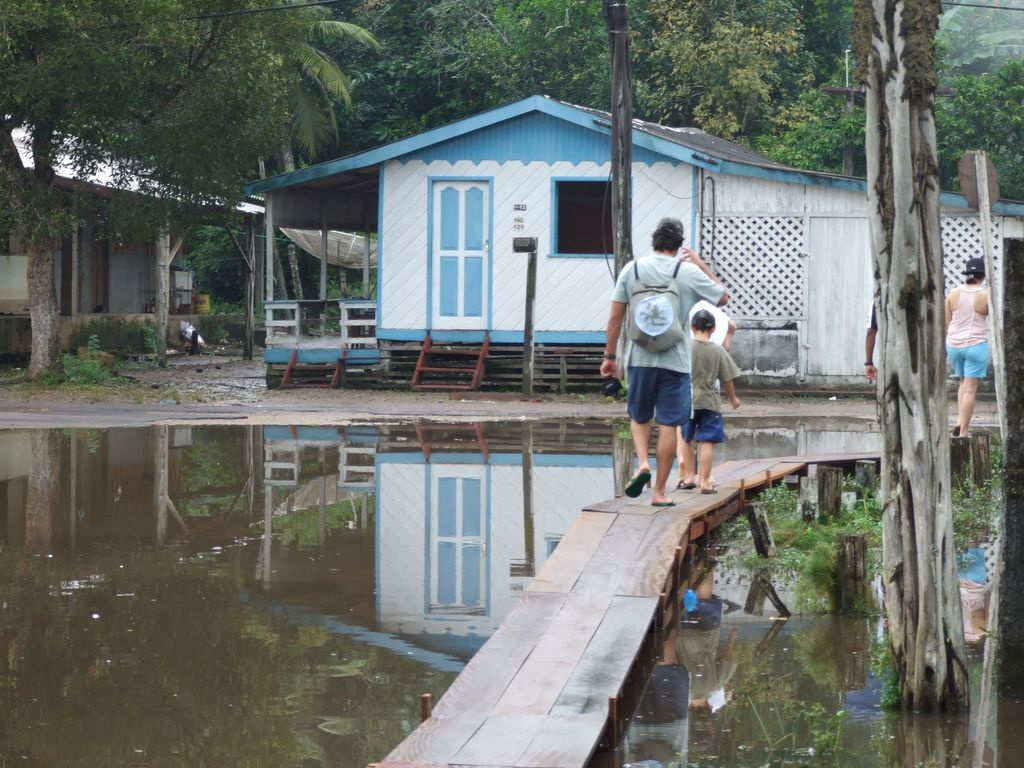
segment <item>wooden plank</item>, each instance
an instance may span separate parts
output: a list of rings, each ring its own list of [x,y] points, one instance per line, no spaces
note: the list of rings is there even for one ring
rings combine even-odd
[[[616,515],[615,520],[577,580],[572,590],[579,593],[615,595],[625,565],[648,556],[642,547],[645,537],[653,522],[654,516],[624,514]]]
[[[387,756],[381,766],[416,766],[421,768],[425,766],[448,766],[452,758],[469,740],[480,727],[485,718],[483,712],[448,718],[432,717],[418,727]]]
[[[575,521],[546,562],[540,572],[527,588],[527,592],[550,592],[567,593],[571,591],[577,579],[596,550],[615,518],[606,514],[583,512]]]
[[[715,502],[707,502],[697,508],[685,509],[679,508],[668,508],[654,520],[640,546],[647,556],[624,565],[617,591],[619,595],[643,597],[659,597],[664,587],[668,573],[672,566],[676,548],[691,526],[691,522],[696,515],[702,515],[708,507],[713,507]],[[710,496],[697,496],[698,499],[718,499],[721,494]]]
[[[658,604],[657,598],[615,596],[598,630],[551,711],[551,715],[607,714],[609,696],[618,696],[653,620]]]
[[[535,735],[538,725],[537,721],[544,717],[521,715],[488,716],[472,738],[452,757],[453,764],[461,766],[520,766],[519,759]]]
[[[434,714],[438,717],[455,716],[467,712],[486,711],[496,703],[560,610],[565,600],[565,595],[548,593],[528,593],[523,595],[495,633],[471,659],[434,708]]]
[[[603,733],[607,718],[605,713],[574,716],[550,716],[543,721],[526,751],[520,756],[518,764],[521,768],[578,768],[587,765]]]
[[[604,618],[612,599],[611,594],[587,595],[572,593],[567,596],[560,612],[537,643],[529,657],[522,665],[493,709],[493,713],[505,715],[548,713],[591,641],[598,627]]]

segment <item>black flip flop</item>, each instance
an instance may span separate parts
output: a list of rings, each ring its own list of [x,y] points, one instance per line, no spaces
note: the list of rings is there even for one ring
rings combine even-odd
[[[676,488],[678,490],[692,490],[697,487],[697,483],[691,482],[688,483],[681,480],[677,483]]]

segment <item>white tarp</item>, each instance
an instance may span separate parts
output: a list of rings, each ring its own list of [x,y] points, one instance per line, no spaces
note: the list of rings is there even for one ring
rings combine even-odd
[[[365,237],[349,233],[330,230],[328,234],[328,249],[327,260],[329,264],[351,268],[363,268],[365,256]],[[321,258],[322,242],[321,231],[287,228],[281,228],[282,232],[306,252],[319,259]],[[371,239],[369,254],[369,266],[375,267],[377,263],[377,243]]]

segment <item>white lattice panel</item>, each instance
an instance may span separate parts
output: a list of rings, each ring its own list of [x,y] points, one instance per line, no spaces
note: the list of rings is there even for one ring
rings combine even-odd
[[[979,218],[973,217],[951,216],[941,218],[941,235],[943,254],[945,286],[945,292],[963,283],[964,277],[962,272],[967,260],[971,258],[983,258],[984,254],[981,238],[981,223]],[[992,220],[991,231],[993,246],[993,256],[996,273],[1000,272],[1002,249],[1000,221]]]
[[[705,260],[712,258],[715,271],[727,285],[730,295],[729,310],[731,315],[752,318],[785,318],[802,316],[805,279],[805,226],[803,217],[759,216],[721,216],[713,218],[704,217],[700,252]]]

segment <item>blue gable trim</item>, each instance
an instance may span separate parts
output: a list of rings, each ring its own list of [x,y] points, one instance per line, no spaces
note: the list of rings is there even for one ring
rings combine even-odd
[[[490,161],[505,163],[510,161],[555,163],[564,162],[575,164],[590,162],[601,164],[610,162],[610,148],[609,131],[599,125],[586,127],[538,112],[531,112],[409,153],[401,158],[402,163],[417,160],[424,162],[466,160],[475,163]],[[669,159],[646,148],[637,148],[633,155],[633,162],[651,165]]]

